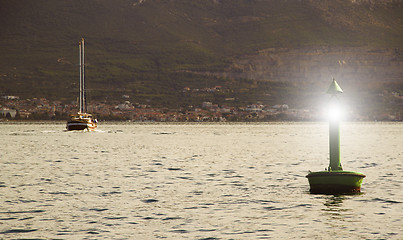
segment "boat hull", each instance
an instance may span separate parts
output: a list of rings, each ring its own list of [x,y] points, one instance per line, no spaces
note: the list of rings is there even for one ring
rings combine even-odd
[[[362,182],[365,175],[361,173],[348,171],[323,171],[319,172],[312,172],[307,175],[308,180],[310,185],[310,193],[329,194],[339,194],[360,193],[361,189]]]
[[[67,131],[82,130],[94,131],[96,129],[97,125],[96,121],[97,120],[93,119],[92,115],[85,113],[79,113],[76,115],[72,115],[70,119],[67,123],[66,127]]]
[[[68,122],[66,127],[67,131],[73,131],[78,130],[76,131],[84,130],[93,131],[95,130],[97,126],[96,124],[92,122],[88,123],[76,122]]]

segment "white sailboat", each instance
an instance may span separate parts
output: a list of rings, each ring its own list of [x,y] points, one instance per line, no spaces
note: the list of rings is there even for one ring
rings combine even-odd
[[[79,94],[79,110],[77,114],[71,115],[66,127],[68,131],[77,130],[85,130],[92,131],[96,129],[97,125],[97,120],[93,118],[92,114],[87,113],[86,95],[85,86],[85,69],[84,46],[84,41],[83,37],[79,43],[79,58],[80,78],[79,83],[80,87]]]

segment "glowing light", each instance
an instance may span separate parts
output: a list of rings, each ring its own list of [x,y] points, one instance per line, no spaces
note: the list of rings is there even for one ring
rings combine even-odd
[[[344,115],[344,111],[340,105],[335,101],[331,101],[329,104],[327,112],[327,116],[330,121],[338,121],[343,119]],[[334,99],[332,100],[336,100],[338,99]]]

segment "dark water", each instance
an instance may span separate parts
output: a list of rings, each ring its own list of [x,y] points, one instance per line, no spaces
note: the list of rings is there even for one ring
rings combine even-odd
[[[4,124],[0,125],[0,239],[250,239],[403,239],[403,124],[367,123],[342,123],[342,162],[345,169],[366,173],[361,195],[311,195],[306,177],[308,170],[315,171],[324,169],[328,164],[327,123],[267,124],[213,124],[205,125],[151,124],[100,124],[98,132],[64,132],[64,124]]]

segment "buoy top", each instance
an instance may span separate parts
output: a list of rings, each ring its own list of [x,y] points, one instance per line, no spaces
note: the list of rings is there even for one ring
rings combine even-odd
[[[333,79],[333,80],[329,88],[326,93],[329,94],[334,95],[338,94],[343,93],[343,91],[334,78]]]

